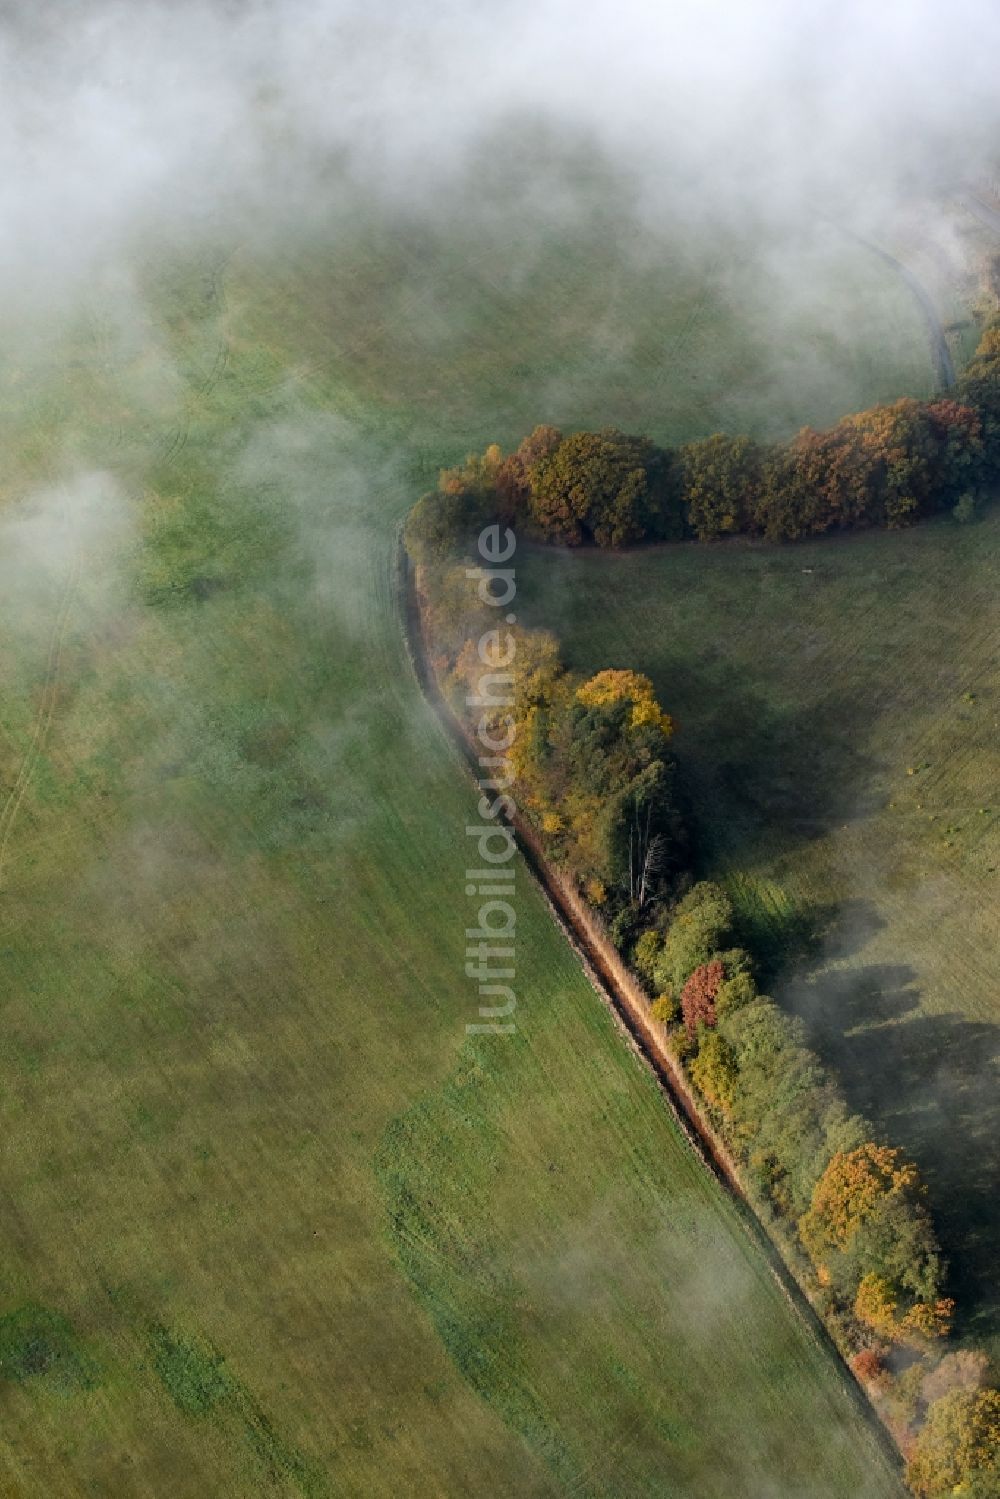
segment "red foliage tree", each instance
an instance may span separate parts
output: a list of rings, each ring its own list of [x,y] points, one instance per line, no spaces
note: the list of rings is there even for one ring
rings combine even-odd
[[[881,1355],[874,1348],[864,1348],[851,1359],[850,1365],[857,1378],[864,1384],[878,1387],[887,1383],[887,1371]]]
[[[699,1022],[713,1029],[717,1022],[715,1007],[715,998],[725,977],[723,961],[717,959],[700,966],[689,977],[682,991],[681,998],[682,1015],[689,1037],[695,1038]]]

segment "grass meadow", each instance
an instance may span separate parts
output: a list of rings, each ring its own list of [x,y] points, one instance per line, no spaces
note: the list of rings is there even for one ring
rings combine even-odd
[[[882,267],[855,256],[829,263],[830,296],[851,293],[844,317],[788,309],[780,347],[765,339],[766,297],[737,317],[741,268],[671,256],[640,226],[616,239],[599,216],[534,234],[513,218],[478,234],[375,221],[297,246],[141,255],[127,283],[108,275],[71,319],[12,323],[0,366],[3,479],[0,616],[0,1187],[0,1489],[13,1497],[496,1494],[894,1497],[896,1470],[840,1368],[784,1297],[755,1238],[683,1141],[652,1080],[623,1042],[525,876],[518,897],[517,1035],[467,1039],[476,994],[463,972],[469,788],[406,662],[395,593],[395,526],[438,466],[495,437],[512,441],[537,420],[622,424],[676,438],[725,423],[820,419],[931,379],[920,319]],[[711,779],[690,699],[706,691],[705,656],[723,673],[733,725],[755,719],[724,639],[702,640],[656,569],[681,569],[707,623],[698,577],[735,552],[578,560],[553,588],[539,558],[526,571],[577,651],[651,667],[684,722],[686,758]],[[658,651],[687,621],[686,698]],[[571,605],[591,588],[605,601],[589,635]],[[818,841],[791,840],[808,890]],[[917,828],[910,781],[889,824]],[[754,873],[749,817],[731,867]],[[782,740],[780,702],[754,732]],[[630,585],[612,600],[605,582],[626,566]],[[941,762],[938,748],[912,743],[905,756]],[[765,564],[749,556],[744,598]],[[813,754],[833,755],[817,722]],[[959,855],[935,852],[945,880]],[[939,731],[958,733],[957,704]]]

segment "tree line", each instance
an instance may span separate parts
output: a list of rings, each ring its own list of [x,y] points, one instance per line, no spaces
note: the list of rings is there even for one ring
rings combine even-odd
[[[862,527],[900,527],[949,508],[959,520],[971,520],[983,494],[1000,472],[1000,317],[985,328],[976,353],[951,395],[926,402],[907,398],[847,416],[827,430],[802,429],[787,443],[763,444],[750,437],[715,434],[673,449],[611,428],[565,435],[554,426],[540,425],[509,455],[495,445],[443,474],[438,493],[423,497],[411,522],[411,541],[425,556],[446,555],[473,517],[499,518],[538,540],[572,546],[589,544],[610,548],[659,540],[695,539],[706,542],[738,534],[779,542]]]
[[[673,724],[647,677],[627,669],[605,669],[586,679],[564,668],[555,636],[511,625],[502,644],[507,686],[502,701],[485,709],[488,736],[508,746],[494,785],[535,827],[549,861],[575,883],[646,990],[652,1015],[700,1100],[704,1115],[742,1166],[746,1190],[810,1291],[812,1300],[907,1455],[910,1487],[922,1499],[953,1493],[1000,1499],[1000,1398],[983,1355],[967,1350],[943,1353],[954,1309],[925,1191],[916,1166],[849,1108],[835,1080],[807,1045],[801,1025],[758,987],[758,963],[725,890],[694,878],[691,823],[672,746]],[[495,622],[477,599],[466,550],[453,536],[472,538],[483,513],[476,499],[445,476],[441,491],[456,530],[429,543],[427,507],[412,511],[405,537],[416,572],[425,638],[438,685],[458,719],[469,722],[470,700],[480,703],[483,628]],[[492,473],[495,459],[487,454],[483,472]]]
[[[587,680],[564,668],[552,633],[512,628],[505,648],[510,684],[508,698],[487,714],[492,737],[510,740],[505,774],[518,808],[538,832],[549,861],[569,876],[601,918],[609,937],[646,986],[654,1017],[665,1029],[669,1046],[695,1086],[717,1130],[744,1164],[758,1195],[793,1229],[812,1266],[824,1309],[857,1338],[922,1346],[947,1332],[953,1306],[943,1292],[944,1266],[915,1166],[874,1139],[870,1125],[848,1110],[834,1082],[804,1042],[800,1026],[757,990],[754,956],[742,942],[732,904],[719,885],[692,882],[689,832],[671,746],[673,727],[648,678],[631,670],[603,670]],[[483,669],[477,646],[471,639],[451,658],[438,659],[442,688],[457,715],[466,717]]]

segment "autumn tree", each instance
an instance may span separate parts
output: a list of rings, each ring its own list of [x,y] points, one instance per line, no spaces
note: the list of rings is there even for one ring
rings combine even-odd
[[[835,1153],[816,1185],[808,1211],[799,1220],[799,1234],[812,1260],[843,1294],[855,1296],[857,1314],[880,1332],[934,1337],[946,1330],[951,1307],[940,1295],[942,1266],[917,1169],[899,1150],[867,1142],[855,1149]]]
[[[691,1062],[690,1072],[695,1085],[707,1100],[727,1115],[731,1109],[738,1076],[738,1069],[734,1052],[725,1039],[714,1030],[710,1030],[702,1037],[697,1056]]]
[[[458,713],[471,717],[479,733],[503,748],[497,751],[499,791],[516,782],[518,803],[539,825],[550,857],[568,866],[593,904],[600,906],[613,934],[617,934],[623,905],[638,911],[663,896],[686,855],[685,831],[674,787],[674,763],[668,746],[673,723],[656,701],[649,678],[627,671],[605,671],[584,682],[564,670],[552,634],[513,627],[497,629],[466,641],[458,653],[446,687]],[[493,676],[500,690],[496,702],[478,703],[484,670],[484,641],[489,664],[501,659],[504,667]]]
[[[662,947],[662,934],[654,925],[643,930],[635,945],[632,957],[633,964],[641,976],[649,983],[653,982],[654,965]]]
[[[854,1311],[859,1320],[874,1331],[891,1340],[898,1334],[898,1301],[891,1286],[883,1277],[871,1272],[862,1277],[857,1289],[854,1302]]]
[[[564,439],[562,432],[552,425],[538,425],[498,467],[496,478],[496,486],[501,499],[501,513],[514,518],[528,513],[531,499],[532,472],[542,461],[556,451]]]
[[[678,1004],[672,995],[659,995],[650,1006],[651,1017],[659,1024],[663,1026],[668,1026],[676,1020],[678,1015]]]
[[[697,968],[688,979],[681,993],[681,1010],[689,1038],[696,1037],[700,1025],[711,1028],[716,1025],[715,997],[726,973],[720,960],[715,959]]]
[[[887,405],[879,405],[845,419],[840,425],[848,440],[857,442],[860,452],[857,462],[865,498],[858,501],[852,517],[854,524],[878,524],[894,528],[905,524],[930,510],[935,472],[936,444],[926,409],[918,400],[903,399]]]
[[[970,405],[943,398],[927,405],[925,410],[936,447],[934,462],[934,508],[941,509],[954,504],[965,494],[976,495],[984,476],[984,448],[981,416]]]
[[[546,539],[572,545],[593,541],[601,546],[614,547],[639,541],[661,526],[665,503],[669,455],[646,438],[629,436],[609,427],[599,432],[579,432],[567,438],[533,464],[530,470],[530,515]]]
[[[900,1150],[868,1142],[857,1149],[834,1157],[817,1185],[810,1210],[799,1225],[803,1241],[816,1258],[825,1248],[844,1248],[890,1192],[913,1190],[919,1182],[916,1167],[903,1159]]]
[[[577,690],[572,706],[551,729],[550,776],[563,787],[563,801],[575,845],[573,863],[579,875],[586,871],[599,877],[616,899],[638,910],[660,895],[683,860],[686,845],[684,825],[678,811],[673,758],[669,751],[668,720],[654,702],[636,704],[629,696]]]
[[[975,410],[982,424],[983,453],[986,475],[995,475],[1000,463],[1000,316],[985,327],[974,356],[960,378],[957,394],[960,401]]]
[[[862,1122],[849,1112],[840,1093],[814,1053],[805,1045],[801,1021],[784,1013],[767,997],[748,998],[733,1008],[725,1005],[726,988],[723,984],[715,1000],[719,1029],[734,1049],[740,1071],[733,1101],[732,1118],[735,1133],[747,1143],[754,1174],[780,1213],[798,1217],[809,1204],[817,1181],[833,1154],[856,1147],[866,1137]]]
[[[825,432],[805,428],[786,446],[771,450],[762,467],[758,494],[748,519],[749,527],[774,540],[790,540],[831,530],[875,525],[897,527],[954,501],[960,493],[979,484],[984,459],[981,418],[973,404],[948,399],[926,404],[908,398],[850,415]]]
[[[752,438],[744,436],[731,437],[721,433],[685,445],[678,451],[683,501],[687,523],[699,540],[706,541],[747,530],[759,502],[763,470],[763,451]]]
[[[804,428],[787,444],[773,449],[763,467],[760,488],[750,515],[751,529],[772,541],[795,540],[824,531],[834,523],[824,496],[825,477],[836,444],[832,435]]]
[[[918,1499],[935,1499],[955,1493],[978,1491],[985,1494],[1000,1477],[1000,1390],[956,1389],[936,1400],[930,1407],[907,1470],[907,1482]]]
[[[649,726],[656,728],[668,739],[673,733],[673,720],[660,707],[656,700],[653,685],[648,677],[631,670],[604,669],[581,685],[577,692],[577,700],[588,707],[601,707],[621,702],[629,705],[629,727],[633,729]]]

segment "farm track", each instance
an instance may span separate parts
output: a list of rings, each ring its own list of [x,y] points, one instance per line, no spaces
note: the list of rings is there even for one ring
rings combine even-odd
[[[703,1115],[682,1072],[650,1016],[648,1000],[575,891],[549,864],[534,829],[520,815],[505,820],[514,832],[518,848],[555,921],[579,959],[590,984],[609,1010],[637,1059],[651,1069],[686,1142],[737,1205],[741,1225],[763,1255],[784,1297],[802,1320],[816,1344],[836,1360],[863,1417],[872,1425],[892,1463],[899,1465],[899,1451],[808,1297],[747,1195],[737,1163]],[[476,784],[478,763],[475,744],[443,698],[430,667],[420,599],[400,535],[398,542],[397,601],[408,657],[419,686],[471,779]]]
[[[873,242],[838,224],[841,232],[874,255],[890,268],[909,289],[918,305],[925,321],[938,384],[942,391],[952,389],[957,381],[957,373],[944,330],[933,298],[913,271],[901,261]]]

